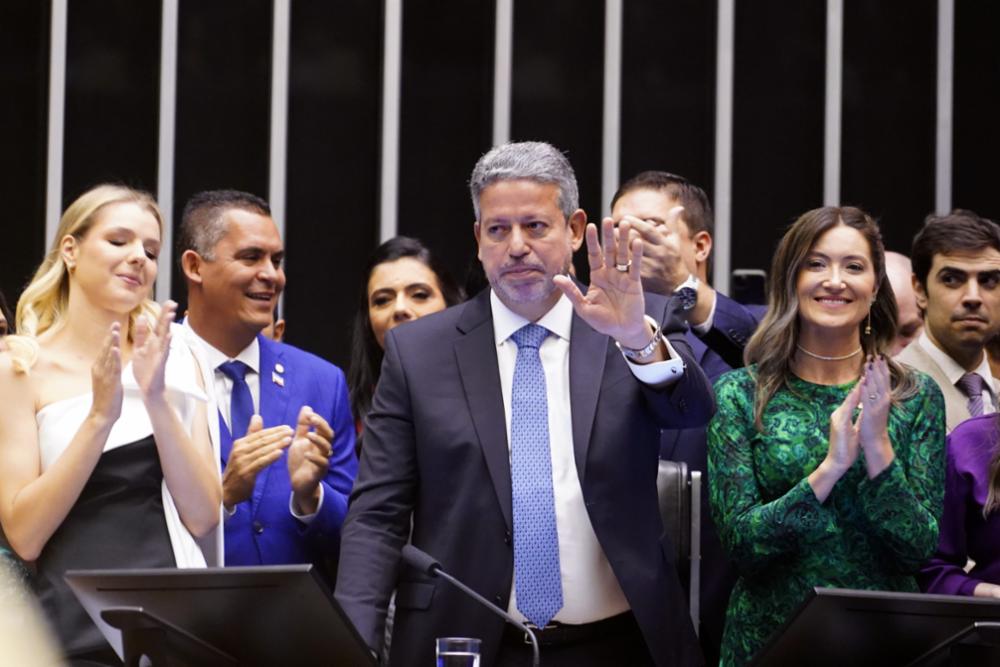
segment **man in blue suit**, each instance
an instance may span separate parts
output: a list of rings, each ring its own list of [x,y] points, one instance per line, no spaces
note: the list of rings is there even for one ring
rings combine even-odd
[[[616,224],[627,220],[640,234],[644,243],[642,277],[644,290],[665,295],[675,294],[685,307],[689,328],[685,336],[699,365],[713,383],[725,372],[742,366],[743,349],[766,310],[763,306],[743,306],[713,289],[708,280],[708,264],[712,248],[713,223],[711,206],[704,191],[683,177],[661,171],[645,171],[631,178],[619,188],[612,200],[612,219]],[[717,664],[728,597],[737,577],[723,550],[707,507],[708,480],[706,476],[702,485],[701,576],[700,598],[701,620],[699,636],[707,664]],[[690,469],[707,474],[706,428],[666,429],[661,434],[661,459],[686,462]],[[684,207],[680,217],[672,222],[670,212],[676,207]]]
[[[344,374],[339,368],[311,354],[260,335],[269,324],[286,279],[282,266],[284,248],[267,203],[253,194],[224,190],[198,193],[185,206],[181,234],[181,262],[188,288],[188,334],[198,348],[206,384],[218,409],[217,438],[222,466],[225,565],[314,563],[323,571],[326,557],[337,552],[349,494],[357,468],[354,452],[354,430]]]

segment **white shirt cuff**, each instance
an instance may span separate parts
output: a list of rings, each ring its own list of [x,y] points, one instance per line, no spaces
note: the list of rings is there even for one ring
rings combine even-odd
[[[289,499],[289,509],[292,516],[306,524],[308,524],[313,520],[320,510],[322,506],[324,497],[324,490],[322,482],[319,484],[320,496],[315,513],[303,515],[297,513],[294,508],[294,492],[291,493]]]
[[[696,324],[692,323],[689,325],[696,335],[703,336],[710,331],[714,323],[714,318],[717,302],[717,296],[713,290],[713,299],[710,311],[708,316],[704,322]]]
[[[662,340],[666,347],[669,356],[667,360],[645,364],[639,364],[632,362],[623,352],[623,357],[634,376],[641,382],[655,388],[663,388],[679,380],[683,375],[685,368],[684,363],[672,346],[665,335]],[[646,315],[646,319],[653,327],[657,326],[656,321]]]
[[[235,504],[231,510],[225,507],[223,503],[223,516],[225,520],[227,520],[236,514],[238,506]]]

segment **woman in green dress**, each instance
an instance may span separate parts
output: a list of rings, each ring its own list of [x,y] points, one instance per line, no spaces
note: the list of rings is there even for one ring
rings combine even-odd
[[[885,273],[884,251],[879,230],[870,216],[855,208],[824,207],[803,214],[785,234],[774,257],[769,285],[769,311],[745,351],[747,366],[722,376],[715,385],[718,408],[708,433],[711,508],[723,542],[740,575],[728,606],[721,665],[744,665],[790,617],[814,586],[917,592],[913,575],[936,548],[944,485],[944,402],[940,391],[932,380],[883,356],[893,337],[896,320],[895,300]]]

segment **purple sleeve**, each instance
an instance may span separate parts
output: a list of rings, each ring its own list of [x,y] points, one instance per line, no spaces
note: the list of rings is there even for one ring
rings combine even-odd
[[[966,524],[968,510],[977,506],[973,497],[974,478],[970,472],[962,469],[956,459],[956,453],[977,446],[970,439],[979,435],[974,429],[960,429],[948,437],[944,509],[939,525],[939,543],[935,554],[922,568],[917,577],[921,589],[928,593],[972,596],[975,588],[981,581],[968,575],[964,569],[968,559]]]

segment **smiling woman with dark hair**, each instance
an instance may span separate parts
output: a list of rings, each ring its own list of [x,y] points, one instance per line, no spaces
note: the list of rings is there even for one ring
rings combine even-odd
[[[747,367],[725,374],[716,385],[718,409],[708,433],[711,508],[724,544],[740,575],[730,599],[722,648],[722,665],[745,665],[816,586],[879,590],[916,591],[915,573],[936,547],[943,492],[944,406],[941,392],[929,377],[903,367],[884,356],[895,334],[896,307],[886,275],[882,242],[876,223],[860,209],[828,207],[806,212],[788,230],[777,249],[770,274],[768,314],[746,348]]]
[[[347,379],[349,385],[351,405],[359,425],[370,409],[382,362],[385,333],[398,325],[457,304],[464,300],[464,294],[451,277],[447,270],[420,240],[398,235],[380,245],[370,257],[366,267],[365,280],[361,287],[353,328],[351,361]]]

